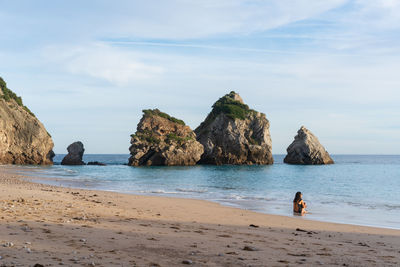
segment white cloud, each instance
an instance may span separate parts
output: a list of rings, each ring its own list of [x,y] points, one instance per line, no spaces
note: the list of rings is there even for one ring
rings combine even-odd
[[[142,58],[132,51],[123,51],[120,49],[101,44],[90,44],[77,47],[57,46],[48,47],[44,49],[43,54],[48,61],[58,66],[62,66],[67,71],[73,74],[80,75],[85,75],[106,80],[119,86],[123,86],[139,80],[150,80],[160,75],[165,71],[162,67],[146,63]]]
[[[150,1],[130,0],[111,1],[93,0],[81,1],[73,0],[63,3],[39,0],[34,2],[21,0],[17,2],[11,1],[1,8],[6,11],[11,10],[8,20],[0,15],[0,21],[2,25],[11,24],[3,29],[11,34],[21,33],[25,36],[30,36],[33,32],[40,42],[48,36],[61,40],[85,40],[106,37],[154,38],[161,39],[180,39],[201,38],[213,36],[235,34],[249,34],[274,28],[290,23],[313,17],[340,6],[348,0],[326,0],[322,1],[308,0],[217,0],[204,0],[200,1],[186,0],[154,0]]]
[[[125,13],[121,20],[115,22],[119,27],[114,27],[114,31],[108,33],[115,36],[126,35],[135,37],[152,38],[177,39],[200,38],[224,34],[249,34],[255,32],[263,31],[315,16],[342,5],[347,0],[326,0],[322,1],[306,0],[277,1],[271,0],[262,0],[250,1],[246,0],[214,1],[209,0],[205,1],[174,0],[174,1],[143,2],[140,4],[134,4],[130,10]],[[145,12],[151,10],[151,12]]]
[[[400,0],[357,0],[356,3],[357,7],[356,12],[353,12],[354,18],[358,20],[358,24],[363,24],[371,30],[370,26],[371,27],[381,29],[400,29]]]

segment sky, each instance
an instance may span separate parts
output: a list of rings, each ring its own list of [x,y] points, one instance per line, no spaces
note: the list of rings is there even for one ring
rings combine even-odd
[[[39,118],[53,138],[55,153],[63,154],[70,143],[79,140],[83,142],[87,153],[129,153],[130,135],[135,132],[143,109],[157,108],[183,120],[194,130],[204,119],[217,99],[232,90],[236,91],[250,107],[266,114],[269,120],[274,154],[283,154],[300,127],[304,125],[314,133],[331,154],[399,154],[400,147],[400,0],[201,0],[153,0],[149,1],[93,0],[80,1],[24,0],[14,1],[0,0],[0,76],[6,80],[8,87],[22,97],[24,102]]]

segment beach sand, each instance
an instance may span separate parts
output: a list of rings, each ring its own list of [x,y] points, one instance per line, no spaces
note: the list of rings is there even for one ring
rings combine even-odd
[[[400,231],[396,230],[312,221],[301,218],[263,214],[224,206],[207,201],[159,197],[129,195],[99,191],[81,190],[49,186],[25,181],[20,176],[8,173],[0,166],[0,266],[32,266],[39,264],[46,266],[178,266],[297,266],[301,264],[305,266],[400,266]]]

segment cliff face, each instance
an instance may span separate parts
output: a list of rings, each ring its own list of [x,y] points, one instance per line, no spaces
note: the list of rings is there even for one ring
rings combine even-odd
[[[203,147],[200,143],[196,141],[196,136],[192,130],[181,121],[155,109],[156,110],[144,110],[144,114],[137,127],[136,133],[131,136],[131,146],[130,148],[131,156],[129,160],[129,165],[133,166],[150,165],[165,165],[169,166],[188,165],[195,165],[203,152]]]
[[[12,91],[8,89],[6,84],[2,78],[0,78],[0,160],[0,164],[52,164],[54,155],[52,149],[54,145],[50,136],[40,121],[30,112],[28,108],[23,105],[21,98],[16,96]]]
[[[198,140],[204,147],[204,152],[199,163],[219,165],[224,164],[245,164],[249,165],[254,164],[273,164],[272,149],[271,139],[269,129],[269,122],[264,114],[250,109],[243,101],[239,95],[234,92],[232,92],[220,98],[213,106],[213,109],[204,121],[195,131]]]
[[[293,142],[287,149],[287,155],[284,159],[284,162],[290,164],[318,165],[325,164],[333,164],[334,162],[327,151],[325,149],[320,143],[316,136],[315,136],[306,128],[303,125],[298,131]]]

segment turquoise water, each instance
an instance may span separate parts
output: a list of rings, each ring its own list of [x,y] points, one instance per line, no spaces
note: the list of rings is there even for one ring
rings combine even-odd
[[[323,166],[302,166],[282,164],[284,155],[274,155],[276,164],[269,166],[204,166],[182,167],[131,167],[124,165],[128,159],[129,155],[85,155],[84,161],[99,161],[107,163],[107,166],[64,166],[58,165],[64,155],[56,155],[54,167],[23,167],[19,170],[25,174],[43,177],[42,183],[88,189],[96,189],[126,193],[204,199],[218,202],[222,204],[266,213],[292,216],[292,202],[295,192],[302,191],[310,213],[305,218],[324,221],[384,227],[400,229],[400,156],[354,155],[333,155],[336,164]]]

